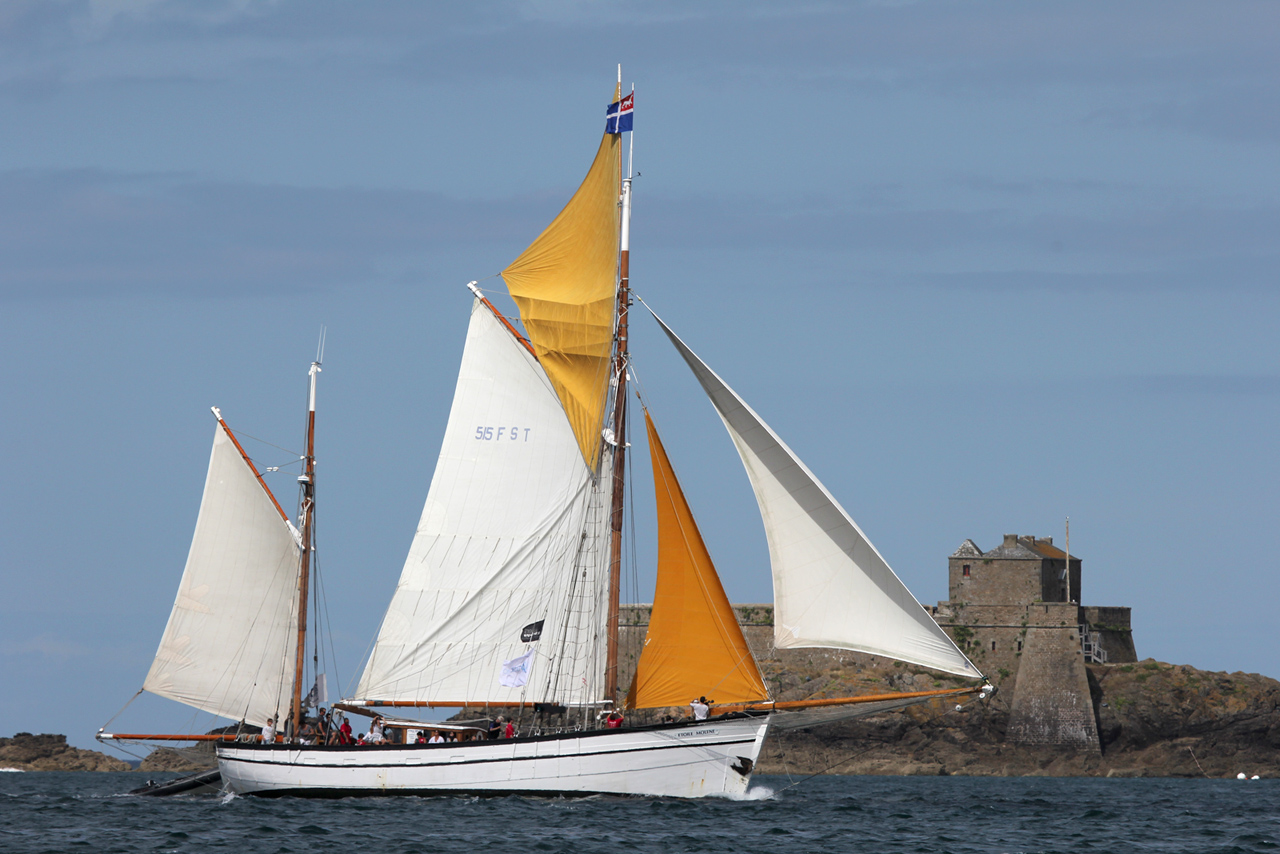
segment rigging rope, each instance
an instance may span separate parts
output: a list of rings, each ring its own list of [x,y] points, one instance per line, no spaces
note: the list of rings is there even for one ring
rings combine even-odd
[[[104,730],[130,706],[146,689],[140,689],[99,729]]]
[[[268,446],[272,447],[290,454],[296,459],[302,456],[297,452],[243,432],[237,429],[235,434],[237,438],[247,438]]]

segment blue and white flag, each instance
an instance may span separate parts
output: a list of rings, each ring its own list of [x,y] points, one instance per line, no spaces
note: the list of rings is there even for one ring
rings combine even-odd
[[[533,657],[535,650],[532,649],[520,656],[502,663],[499,683],[506,687],[522,687],[527,684],[530,673]]]
[[[632,131],[633,119],[634,91],[617,102],[612,103],[607,107],[606,132],[612,134]]]

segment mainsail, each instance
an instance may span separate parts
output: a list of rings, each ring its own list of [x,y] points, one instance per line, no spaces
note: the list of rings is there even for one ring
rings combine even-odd
[[[288,524],[221,422],[216,429],[206,482],[192,544],[171,614],[143,690],[222,716],[259,726],[288,709],[297,639],[297,590],[300,553],[295,530]]]
[[[521,701],[590,702],[600,699],[604,641],[595,624],[606,592],[607,518],[596,479],[588,467],[551,382],[534,357],[478,298],[474,303],[455,394],[438,461],[416,535],[356,694],[362,699],[483,704]],[[503,664],[535,650],[525,685],[502,685]]]
[[[647,634],[626,704],[631,708],[682,706],[703,694],[722,704],[766,700],[768,692],[740,628],[652,420],[646,410],[646,424],[656,492],[658,532],[658,567],[656,591]]]
[[[758,501],[769,546],[774,586],[775,645],[779,648],[816,647],[842,648],[885,656],[968,677],[981,678],[981,674],[912,595],[839,503],[763,420],[654,313],[657,320],[708,395],[726,427],[743,461]]]

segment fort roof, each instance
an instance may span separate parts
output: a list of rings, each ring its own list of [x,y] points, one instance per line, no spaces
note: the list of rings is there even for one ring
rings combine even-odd
[[[1065,552],[1054,545],[1052,537],[1038,537],[1031,535],[1021,536],[1013,534],[1006,534],[1001,545],[984,553],[972,539],[966,539],[950,557],[955,558],[975,558],[1020,560],[1053,559],[1061,560],[1066,558]],[[1074,555],[1072,560],[1079,560]]]
[[[1057,559],[1066,559],[1066,553],[1061,549],[1053,545],[1052,538],[1037,538],[1033,536],[1027,537],[1019,537],[1019,542],[1037,553],[1044,558]]]

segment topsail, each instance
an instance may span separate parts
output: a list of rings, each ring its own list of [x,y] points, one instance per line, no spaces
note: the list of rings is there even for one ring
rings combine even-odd
[[[538,358],[562,404],[588,466],[595,470],[600,457],[602,420],[610,378],[619,244],[619,136],[605,133],[587,176],[567,205],[530,246],[502,272]]]

